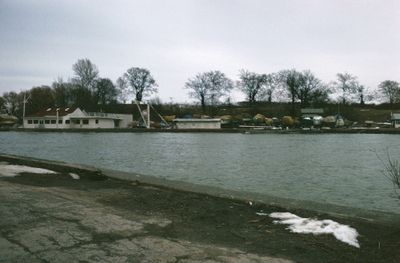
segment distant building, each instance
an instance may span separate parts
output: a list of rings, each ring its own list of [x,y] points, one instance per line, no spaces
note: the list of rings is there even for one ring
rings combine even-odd
[[[392,127],[396,128],[400,128],[400,113],[391,113],[391,119]]]
[[[220,129],[221,127],[221,119],[189,119],[179,118],[173,120],[173,127],[177,129]]]
[[[302,117],[307,117],[322,116],[324,112],[325,111],[321,108],[303,108],[302,110],[301,108],[301,113]]]
[[[92,129],[97,128],[126,128],[132,121],[132,115],[128,114],[99,113],[93,112],[87,112],[78,108],[67,108],[55,107],[46,109],[25,117],[23,121],[23,127],[26,128],[58,129],[79,128],[85,129],[86,128]]]

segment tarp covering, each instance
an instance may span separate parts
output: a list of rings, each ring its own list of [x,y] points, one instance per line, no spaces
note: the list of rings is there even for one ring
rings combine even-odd
[[[253,118],[254,121],[264,122],[266,117],[264,115],[260,114],[256,114]]]
[[[163,118],[164,118],[166,122],[172,122],[176,117],[176,115],[171,115],[167,116],[163,116]]]
[[[285,126],[292,126],[294,123],[294,121],[292,117],[290,116],[283,116],[282,119],[282,125]]]
[[[220,117],[220,119],[225,121],[232,120],[232,116],[230,115],[224,115]]]
[[[272,126],[273,122],[273,119],[271,118],[265,118],[265,124],[269,126]]]
[[[323,122],[326,123],[335,123],[336,121],[336,117],[332,116],[328,116],[324,118],[323,117]]]

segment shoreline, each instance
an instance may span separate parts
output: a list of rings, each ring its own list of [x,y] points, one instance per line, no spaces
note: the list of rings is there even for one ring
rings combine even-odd
[[[155,128],[153,129],[129,128],[101,129],[100,128],[94,129],[41,129],[16,128],[4,128],[0,128],[0,132],[48,132],[71,133],[235,133],[258,134],[400,134],[400,128],[379,128],[381,129],[370,128],[348,129],[344,128],[322,129],[307,130],[297,129],[282,130],[264,129],[229,128],[213,129],[161,129]]]
[[[293,210],[301,209],[306,211],[325,214],[345,218],[356,218],[367,221],[373,222],[375,221],[390,224],[400,222],[400,214],[393,213],[385,211],[371,210],[356,207],[342,206],[334,204],[327,204],[311,201],[285,198],[261,193],[232,190],[213,186],[202,185],[193,183],[162,178],[133,172],[127,172],[109,169],[99,168],[89,165],[70,163],[59,161],[42,159],[24,156],[8,154],[4,154],[0,152],[0,161],[41,168],[63,172],[67,171],[77,173],[83,172],[87,178],[95,180],[104,180],[108,178],[152,186],[169,190],[206,195],[217,198],[222,198],[247,203],[250,201],[254,204],[282,207],[282,209]]]
[[[0,177],[0,195],[2,199],[0,206],[0,259],[8,261],[62,260],[72,262],[81,260],[94,261],[106,260],[124,262],[152,261],[213,262],[289,262],[293,261],[310,262],[344,262],[348,261],[371,262],[398,262],[400,258],[398,253],[400,228],[397,221],[374,220],[346,215],[310,210],[278,203],[270,203],[244,196],[238,196],[236,192],[224,193],[221,189],[209,188],[209,192],[202,192],[205,188],[184,183],[177,185],[177,182],[135,174],[135,180],[126,180],[127,173],[97,169],[93,167],[8,155],[0,155],[0,161],[49,169],[59,173],[47,175],[25,173],[19,176],[7,178]],[[337,240],[331,235],[291,234],[285,226],[273,223],[272,217],[259,217],[258,212],[269,213],[286,211],[305,217],[333,220],[354,227],[361,234],[358,238],[361,248],[355,248]],[[80,180],[74,180],[68,175],[72,172],[80,175]]]

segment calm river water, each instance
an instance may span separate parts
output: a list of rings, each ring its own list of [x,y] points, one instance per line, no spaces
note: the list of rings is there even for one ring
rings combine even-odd
[[[0,132],[0,152],[75,163],[88,164],[98,167],[137,173],[200,184],[251,192],[263,193],[279,197],[356,207],[365,209],[392,212],[400,214],[400,201],[396,198],[392,185],[382,174],[382,164],[376,157],[376,152],[384,156],[388,147],[393,157],[400,158],[400,135],[364,134],[323,134],[319,135],[295,134],[256,134],[252,135],[236,134],[190,133],[58,133]]]

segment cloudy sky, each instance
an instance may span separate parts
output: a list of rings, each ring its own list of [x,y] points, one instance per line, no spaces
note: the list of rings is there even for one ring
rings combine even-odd
[[[73,75],[72,64],[80,58],[88,58],[98,66],[101,76],[115,80],[132,66],[149,68],[159,85],[159,97],[164,101],[188,101],[187,91],[183,89],[185,81],[199,72],[210,70],[221,70],[233,79],[237,79],[239,69],[247,69],[261,73],[269,73],[284,69],[295,68],[299,70],[311,69],[322,81],[333,81],[337,72],[348,72],[357,76],[362,84],[375,88],[379,82],[387,79],[400,80],[400,1],[396,0],[204,0],[115,0],[111,1],[89,0],[0,0],[0,94],[12,90],[20,91],[39,85],[49,85],[59,76],[66,80]],[[236,99],[240,99],[240,95],[236,94]]]

